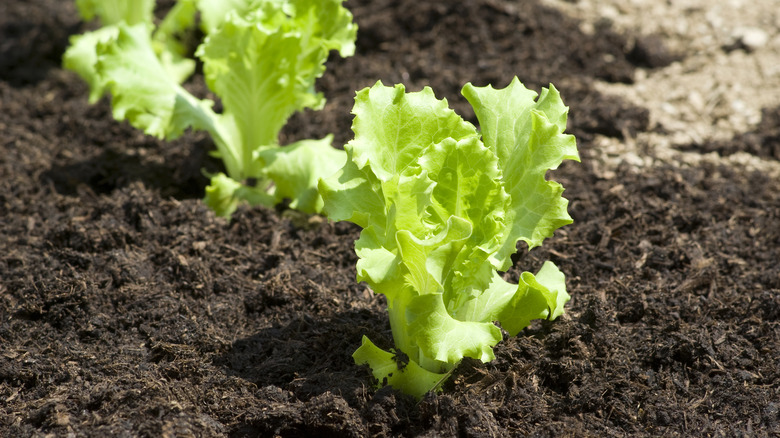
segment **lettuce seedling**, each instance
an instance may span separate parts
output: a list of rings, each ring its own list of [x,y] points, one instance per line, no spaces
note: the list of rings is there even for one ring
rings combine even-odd
[[[477,114],[482,134],[448,107],[447,100],[437,100],[430,88],[407,94],[403,86],[387,87],[379,83],[357,93],[353,114],[354,139],[344,146],[349,160],[337,173],[319,183],[329,219],[350,221],[364,228],[356,242],[358,281],[365,281],[376,292],[386,296],[395,351],[382,350],[365,337],[353,357],[358,364],[369,364],[376,379],[419,398],[439,385],[465,356],[487,362],[494,359],[493,347],[503,338],[497,323],[513,337],[534,319],[553,319],[561,315],[568,299],[564,275],[552,262],[545,262],[538,273],[522,272],[518,285],[505,281],[498,272],[508,270],[519,240],[534,248],[558,228],[571,222],[561,184],[544,179],[547,171],[558,167],[564,159],[579,160],[574,136],[564,134],[568,111],[553,85],[538,94],[525,88],[516,77],[506,89],[466,85],[462,92]],[[408,357],[408,363],[398,363],[401,357]]]
[[[346,161],[346,153],[331,146],[332,136],[316,140],[305,140],[283,147],[278,144],[279,132],[292,114],[306,108],[321,109],[326,99],[314,90],[315,80],[323,74],[325,61],[332,49],[346,57],[353,55],[357,28],[349,11],[342,6],[342,0],[180,0],[156,29],[152,23],[153,1],[143,0],[135,10],[122,0],[84,0],[77,2],[84,18],[99,17],[105,26],[96,31],[75,37],[64,58],[64,65],[84,78],[90,85],[90,101],[110,93],[114,117],[159,138],[176,139],[187,129],[208,131],[216,146],[215,155],[222,159],[227,173],[212,175],[204,201],[220,215],[229,217],[241,201],[270,206],[289,198],[291,207],[307,213],[320,212],[323,205],[316,186],[319,178],[333,173]],[[181,85],[194,69],[194,60],[184,57],[185,49],[175,36],[193,25],[197,11],[201,17],[201,27],[206,37],[194,53],[202,62],[206,84],[221,100],[222,112],[213,111],[214,101],[196,98]]]

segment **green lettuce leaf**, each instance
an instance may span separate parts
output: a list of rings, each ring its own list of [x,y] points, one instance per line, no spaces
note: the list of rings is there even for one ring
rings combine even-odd
[[[228,139],[222,143],[217,142],[218,156],[222,159],[231,178],[241,182],[253,177],[275,194],[276,200],[291,198],[291,206],[306,212],[319,212],[323,205],[316,188],[317,181],[338,169],[346,160],[343,152],[323,147],[323,141],[308,141],[276,150],[279,132],[291,115],[306,108],[319,109],[325,104],[323,94],[314,92],[314,81],[322,75],[329,50],[339,48],[345,56],[353,52],[356,29],[349,11],[342,7],[340,0],[323,1],[301,0],[288,2],[249,2],[262,5],[241,16],[237,10],[229,11],[220,26],[209,34],[196,53],[203,62],[207,84],[221,99],[224,109],[219,119],[219,134]]]
[[[98,60],[95,66],[96,74],[100,81],[111,94],[113,114],[117,120],[126,120],[133,126],[142,130],[147,134],[160,138],[174,139],[178,137],[188,128],[208,131],[221,140],[217,125],[218,115],[211,110],[213,102],[196,98],[179,85],[176,79],[170,75],[154,51],[147,25],[142,23],[132,26],[121,23],[117,27],[117,37],[101,43],[97,45]]]
[[[154,31],[153,36],[153,43],[157,54],[169,75],[179,83],[185,82],[195,71],[196,63],[194,59],[187,59],[189,48],[183,40],[194,26],[197,10],[194,0],[178,0]]]
[[[493,257],[501,270],[506,270],[511,262],[509,258],[516,250],[517,240],[524,240],[530,248],[538,246],[558,228],[573,221],[567,211],[568,202],[561,196],[563,189],[560,184],[544,179],[547,171],[558,167],[564,159],[579,161],[575,138],[562,133],[565,128],[568,109],[561,101],[558,91],[551,85],[549,89],[544,89],[535,102],[536,92],[526,89],[516,77],[506,89],[498,90],[491,87],[476,87],[468,83],[463,90],[463,94],[474,109],[480,124],[484,142],[496,155],[504,175],[505,187],[512,200],[512,207],[506,212],[510,238],[506,239],[503,248]]]
[[[230,12],[235,11],[240,15],[244,15],[256,7],[255,3],[263,3],[250,0],[195,0],[197,7],[201,14],[201,28],[207,35],[216,31],[223,23]]]
[[[375,292],[387,296],[389,317],[396,350],[406,355],[411,363],[432,374],[419,379],[417,371],[405,373],[388,359],[388,354],[366,340],[355,356],[357,362],[370,364],[378,381],[388,383],[418,397],[438,384],[465,356],[486,362],[494,359],[493,347],[503,338],[496,322],[514,336],[534,319],[557,318],[568,300],[563,274],[549,261],[535,275],[524,271],[517,285],[504,281],[497,271],[509,269],[518,239],[536,247],[557,228],[571,221],[560,184],[545,179],[546,172],[557,167],[564,159],[578,159],[574,137],[562,133],[566,123],[566,111],[555,88],[544,89],[539,99],[516,79],[504,90],[466,85],[462,91],[474,108],[481,127],[481,137],[476,128],[449,109],[446,100],[437,100],[429,87],[415,93],[406,93],[403,86],[386,87],[380,83],[356,93],[353,128],[356,137],[345,146],[347,161],[340,171],[319,183],[325,211],[331,219],[352,221],[364,228],[356,244],[358,281],[366,281]]]
[[[267,191],[264,186],[255,184],[251,185],[239,182],[220,172],[211,176],[210,184],[205,189],[206,193],[203,202],[213,210],[217,216],[229,218],[235,211],[241,202],[245,201],[252,205],[261,205],[270,207],[275,205],[276,201],[275,197]]]
[[[99,19],[103,25],[111,25],[123,22],[130,25],[141,23],[152,23],[155,0],[76,0],[77,8],[81,16],[85,21],[89,21],[95,18]]]
[[[317,76],[303,58],[306,47],[302,45],[299,36],[286,32],[279,28],[268,28],[253,17],[243,17],[232,11],[221,27],[209,35],[195,54],[204,62],[204,71],[208,87],[221,97],[224,110],[220,119],[225,131],[230,133],[229,152],[219,151],[231,177],[239,180],[258,175],[261,164],[253,157],[257,148],[277,144],[278,134],[292,113],[307,108],[320,108],[324,101],[322,95],[308,92]]]
[[[70,37],[70,44],[63,56],[63,67],[76,73],[88,84],[90,89],[89,100],[90,103],[95,103],[107,92],[103,77],[97,73],[96,68],[98,60],[97,46],[116,40],[119,33],[119,28],[115,26],[106,26],[94,31],[79,35],[74,35]]]
[[[346,162],[346,153],[342,150],[336,149],[331,146],[332,134],[320,140],[304,140],[279,148],[268,148],[259,152],[258,157],[264,164],[265,173],[274,183],[272,194],[274,198],[274,203],[279,203],[286,199],[290,201],[289,207],[310,214],[322,211],[323,202],[317,189],[317,182],[322,178],[334,174]],[[288,175],[296,175],[296,178],[289,178]]]
[[[365,364],[369,365],[374,376],[381,386],[390,385],[417,398],[421,398],[431,389],[442,383],[449,373],[433,373],[421,367],[415,362],[402,363],[399,367],[400,358],[392,353],[383,350],[373,344],[365,335],[362,340],[362,346],[352,355],[355,362],[360,365]]]
[[[370,168],[379,180],[386,182],[404,172],[408,166],[415,165],[423,150],[448,138],[458,140],[471,136],[478,136],[475,127],[464,120],[449,108],[446,100],[437,100],[429,87],[417,93],[405,93],[404,86],[386,87],[379,82],[375,86],[359,91],[355,99],[353,129],[356,138],[350,143],[353,155],[352,159],[358,168],[363,168],[370,164]]]
[[[353,54],[357,28],[350,12],[342,6],[342,0],[180,0],[155,30],[151,21],[153,1],[134,25],[135,18],[123,16],[125,2],[92,0],[82,2],[82,13],[87,17],[97,16],[106,21],[117,19],[113,24],[75,38],[64,57],[64,66],[76,72],[90,84],[90,101],[110,93],[114,117],[159,138],[175,139],[188,129],[208,131],[216,146],[215,155],[222,159],[226,172],[212,177],[205,200],[219,215],[229,216],[241,201],[270,206],[288,198],[292,207],[309,213],[319,212],[323,203],[317,192],[317,182],[340,168],[346,161],[345,152],[330,148],[331,136],[321,140],[305,140],[281,149],[278,143],[279,132],[292,114],[305,109],[320,109],[324,104],[324,96],[314,90],[315,81],[324,71],[324,64],[331,50],[338,50],[344,57]],[[222,112],[215,113],[212,100],[196,98],[181,85],[194,69],[194,60],[184,58],[186,49],[177,38],[193,26],[198,11],[208,35],[195,52],[202,62],[207,86],[220,97]]]
[[[319,190],[322,197],[328,196],[328,200],[323,207],[324,212],[333,221],[350,221],[366,229],[373,227],[382,229],[386,222],[384,212],[384,199],[381,192],[380,183],[369,170],[361,170],[355,164],[352,158],[352,149],[348,144],[345,148],[347,159],[343,167],[330,177],[319,181]]]

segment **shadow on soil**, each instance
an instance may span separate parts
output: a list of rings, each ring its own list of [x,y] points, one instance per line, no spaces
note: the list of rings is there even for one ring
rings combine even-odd
[[[234,430],[233,436],[253,436],[269,434],[288,436],[322,436],[326,437],[365,436],[366,426],[361,413],[353,407],[367,404],[375,409],[378,404],[391,403],[396,425],[400,423],[396,411],[405,412],[413,407],[414,401],[398,395],[386,390],[374,396],[374,389],[366,386],[370,381],[370,371],[356,366],[351,357],[365,332],[379,339],[383,335],[372,331],[368,326],[376,324],[377,313],[366,310],[356,310],[336,314],[327,318],[314,317],[308,314],[300,314],[285,323],[276,324],[251,336],[235,341],[227,353],[215,359],[214,363],[228,375],[240,378],[257,386],[258,392],[255,396],[265,407],[259,412],[250,414]]]
[[[249,337],[235,341],[229,352],[215,360],[215,364],[221,366],[227,374],[242,378],[255,384],[259,387],[271,385],[293,391],[299,399],[306,400],[322,393],[324,389],[342,396],[349,401],[366,390],[366,376],[359,372],[351,357],[352,353],[360,344],[361,338],[368,324],[376,323],[376,314],[367,310],[360,310],[340,313],[328,318],[322,319],[306,314],[297,315],[286,323],[276,324]]]
[[[157,154],[146,154],[146,149],[120,150],[114,147],[104,147],[99,154],[80,161],[55,164],[47,171],[43,173],[41,179],[43,183],[51,182],[58,193],[67,196],[74,196],[82,185],[88,186],[97,194],[109,194],[118,189],[128,187],[134,182],[140,182],[149,188],[157,190],[165,197],[173,197],[177,199],[197,199],[203,197],[204,189],[208,184],[208,179],[204,174],[204,163],[211,172],[219,168],[219,163],[207,155],[212,146],[209,140],[201,140],[176,148],[181,152],[162,161],[155,159]]]

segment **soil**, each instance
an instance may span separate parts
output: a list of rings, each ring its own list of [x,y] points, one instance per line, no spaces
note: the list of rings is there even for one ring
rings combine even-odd
[[[283,142],[334,133],[338,146],[349,140],[354,91],[377,82],[406,84],[410,91],[430,86],[470,121],[477,122],[459,90],[467,82],[504,87],[515,74],[532,90],[554,83],[571,109],[569,129],[578,139],[583,163],[567,163],[550,175],[564,184],[574,222],[532,252],[521,246],[508,278],[552,260],[566,273],[571,300],[562,319],[535,324],[498,345],[494,362],[464,361],[441,393],[416,401],[390,389],[374,389],[367,369],[356,366],[350,357],[365,333],[382,345],[392,345],[383,299],[355,280],[357,227],[275,209],[241,207],[230,222],[215,217],[200,201],[206,182],[201,170],[220,168],[207,154],[213,146],[206,135],[189,133],[173,143],[158,141],[112,119],[107,99],[89,106],[86,85],[59,65],[70,35],[85,31],[72,2],[55,0],[3,0],[0,13],[0,436],[158,437],[361,436],[780,436],[780,106],[780,15],[773,0],[756,1],[728,10],[732,19],[717,21],[726,8],[716,1],[648,2],[636,1],[348,0],[360,29],[355,57],[331,60],[318,86],[329,100],[324,110],[296,115],[284,131]],[[196,75],[186,86],[206,94],[202,77]],[[739,25],[753,34],[733,34]]]

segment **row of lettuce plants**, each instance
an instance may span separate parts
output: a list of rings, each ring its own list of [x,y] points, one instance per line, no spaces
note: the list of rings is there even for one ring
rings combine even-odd
[[[403,85],[386,86],[381,83],[356,92],[352,139],[342,150],[331,146],[332,136],[279,145],[279,133],[291,115],[306,108],[321,109],[325,99],[314,87],[332,50],[344,57],[354,55],[357,27],[341,0],[179,0],[160,21],[154,18],[154,0],[76,0],[84,20],[99,19],[100,28],[72,38],[63,63],[90,84],[90,102],[110,95],[114,117],[159,138],[175,139],[188,129],[208,131],[226,171],[212,176],[203,200],[220,216],[229,217],[241,202],[270,207],[288,199],[290,207],[309,214],[322,213],[333,221],[350,221],[363,228],[354,248],[358,256],[357,279],[386,297],[394,347],[384,351],[366,337],[353,356],[357,364],[369,364],[378,385],[390,385],[418,398],[439,388],[464,357],[490,362],[503,331],[514,337],[534,319],[554,319],[561,315],[568,300],[564,274],[549,260],[535,274],[523,271],[517,284],[506,281],[501,273],[509,269],[519,241],[534,249],[558,228],[571,222],[561,185],[545,176],[565,160],[579,160],[575,138],[565,133],[568,111],[553,85],[536,94],[514,78],[505,89],[465,85],[462,92],[475,111],[480,129],[463,119],[429,89],[407,93]],[[212,100],[194,97],[182,84],[194,73],[199,60],[207,86],[219,100],[220,112]],[[204,37],[190,59],[184,37],[196,29]]]

